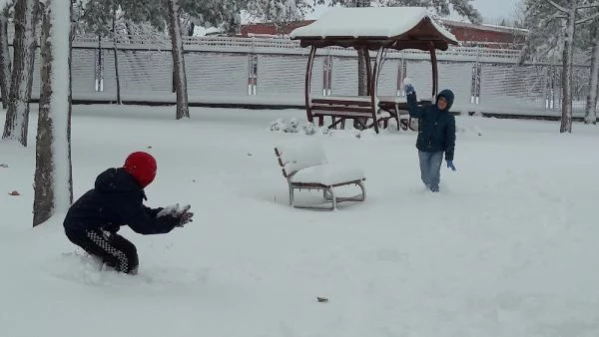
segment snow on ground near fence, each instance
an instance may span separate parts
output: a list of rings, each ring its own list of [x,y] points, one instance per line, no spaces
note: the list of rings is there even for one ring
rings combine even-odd
[[[120,232],[137,245],[141,263],[137,278],[99,272],[62,234],[60,215],[38,229],[31,229],[36,116],[32,115],[30,149],[20,149],[0,142],[0,236],[0,336],[229,336],[233,337],[284,336],[404,336],[417,337],[462,336],[561,336],[596,337],[599,333],[599,280],[596,208],[599,191],[597,180],[599,129],[575,123],[572,135],[560,135],[558,122],[500,120],[457,116],[458,132],[454,173],[443,167],[441,194],[428,194],[420,184],[414,132],[359,133],[350,131],[311,135],[270,132],[271,120],[305,116],[301,110],[263,111],[212,109],[191,109],[192,120],[175,121],[172,107],[75,106],[73,122],[73,160],[76,197],[91,187],[96,175],[109,166],[120,165],[129,152],[144,149],[158,157],[158,178],[147,190],[151,207],[189,201],[197,215],[194,222],[165,236],[140,236],[125,228]],[[337,212],[299,210],[287,207],[287,186],[275,158],[274,145],[311,140],[321,143],[330,162],[364,169],[369,198],[362,204],[341,206]],[[299,200],[314,202],[321,196],[305,192]],[[317,302],[317,296],[329,298],[328,303]],[[8,196],[15,189],[21,196]]]

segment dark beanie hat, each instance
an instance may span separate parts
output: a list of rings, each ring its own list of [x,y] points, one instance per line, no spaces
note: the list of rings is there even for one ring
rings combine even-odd
[[[123,167],[125,171],[132,175],[140,185],[144,188],[150,184],[154,179],[156,175],[157,169],[157,164],[155,158],[148,153],[139,151],[130,154],[126,159],[125,163]]]

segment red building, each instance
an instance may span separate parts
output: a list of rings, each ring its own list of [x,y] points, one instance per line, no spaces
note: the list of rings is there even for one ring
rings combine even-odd
[[[500,26],[488,25],[480,25],[468,23],[447,20],[443,20],[443,23],[450,32],[465,46],[472,45],[479,45],[508,47],[511,45],[520,45],[524,43],[528,31],[524,29]]]
[[[511,48],[520,46],[526,38],[527,30],[509,27],[486,25],[480,25],[447,20],[443,20],[442,23],[461,42],[463,46],[481,46],[503,48]],[[258,23],[242,25],[239,36],[244,37],[286,37],[295,29],[312,23],[315,20],[305,20],[278,25],[267,23]]]

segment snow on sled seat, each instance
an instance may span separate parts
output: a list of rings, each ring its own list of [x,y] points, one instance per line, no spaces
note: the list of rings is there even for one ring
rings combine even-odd
[[[347,182],[360,181],[365,179],[364,175],[362,170],[353,168],[347,168],[341,165],[325,164],[322,165],[307,167],[297,172],[291,178],[291,183],[316,184],[321,184],[327,186],[334,186],[339,184],[343,184]]]
[[[314,144],[303,144],[299,145],[278,146],[274,149],[284,176],[288,182],[289,192],[289,204],[294,207],[301,208],[324,208],[315,206],[299,206],[294,204],[294,194],[295,190],[322,190],[325,201],[331,203],[330,209],[335,210],[339,202],[351,201],[360,202],[364,201],[366,197],[366,193],[364,182],[366,179],[364,173],[361,169],[347,167],[328,163],[326,156],[322,147]],[[349,185],[356,185],[360,188],[361,193],[352,197],[336,197],[334,188]]]

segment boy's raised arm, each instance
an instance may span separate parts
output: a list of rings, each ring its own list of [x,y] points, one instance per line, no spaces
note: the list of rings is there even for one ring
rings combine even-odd
[[[411,117],[416,118],[421,118],[424,114],[424,108],[418,106],[417,96],[414,88],[407,78],[404,82],[404,89],[407,95],[408,111]]]

